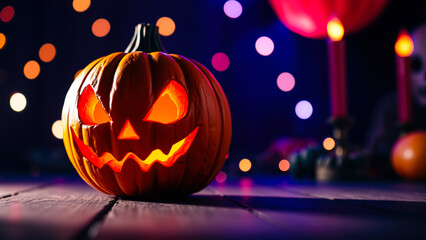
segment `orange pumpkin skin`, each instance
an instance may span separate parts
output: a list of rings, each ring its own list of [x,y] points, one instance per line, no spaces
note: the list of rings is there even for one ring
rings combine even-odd
[[[181,56],[159,52],[146,53],[142,51],[127,53],[114,53],[92,62],[76,77],[67,94],[62,113],[64,133],[64,144],[71,162],[81,177],[94,188],[107,194],[123,196],[186,195],[199,191],[211,182],[222,167],[229,149],[231,138],[231,118],[228,102],[219,84],[210,72],[199,63]],[[158,161],[151,164],[148,170],[144,170],[132,156],[123,162],[119,171],[106,164],[99,168],[83,156],[81,147],[77,143],[77,137],[99,157],[107,151],[119,161],[131,152],[140,159],[144,159],[157,148],[167,155],[173,145],[196,130],[196,134],[189,147],[171,166],[165,166]],[[147,114],[163,90],[172,81],[177,82],[186,92],[188,101],[186,114],[178,121],[168,124],[146,121]],[[97,98],[111,119],[109,122],[91,126],[83,124],[79,115],[78,103],[84,88],[90,84]],[[127,120],[130,122],[140,139],[117,139]]]
[[[396,144],[394,145],[392,153],[392,164],[395,171],[401,176],[407,179],[414,180],[426,180],[426,132],[422,131],[417,132],[410,133],[398,140]]]

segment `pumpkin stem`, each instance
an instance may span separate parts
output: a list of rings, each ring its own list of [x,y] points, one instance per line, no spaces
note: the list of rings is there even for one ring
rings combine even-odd
[[[142,23],[135,26],[135,32],[130,44],[129,44],[124,53],[128,53],[138,51],[143,51],[147,53],[158,51],[165,52],[165,50],[162,45],[158,33],[158,27],[154,25],[147,23]]]

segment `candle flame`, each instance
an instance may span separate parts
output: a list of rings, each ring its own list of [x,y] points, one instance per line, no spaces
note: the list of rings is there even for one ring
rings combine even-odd
[[[338,18],[332,18],[327,24],[327,33],[329,37],[332,41],[339,41],[343,38],[344,34],[344,28],[341,22]]]
[[[407,32],[406,30],[401,30],[400,34],[398,36],[397,40],[395,44],[395,51],[399,57],[407,57],[411,55],[414,49],[414,45],[412,40],[410,36]]]

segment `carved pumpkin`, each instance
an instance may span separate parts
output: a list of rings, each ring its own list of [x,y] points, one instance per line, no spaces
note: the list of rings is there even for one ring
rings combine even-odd
[[[158,38],[158,27],[146,24],[137,26],[132,42],[125,53],[119,52],[100,58],[91,63],[78,74],[67,93],[62,114],[64,126],[64,143],[68,156],[80,176],[90,185],[100,191],[108,194],[134,196],[173,195],[186,195],[200,190],[212,181],[223,165],[230,145],[231,137],[231,118],[227,100],[219,84],[210,72],[202,65],[194,61],[178,55],[165,53]]]

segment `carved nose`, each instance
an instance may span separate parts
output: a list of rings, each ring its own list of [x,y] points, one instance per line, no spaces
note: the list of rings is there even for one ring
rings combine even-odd
[[[118,137],[116,138],[119,140],[139,140],[140,138],[137,134],[130,122],[131,121],[127,120],[124,125]]]

